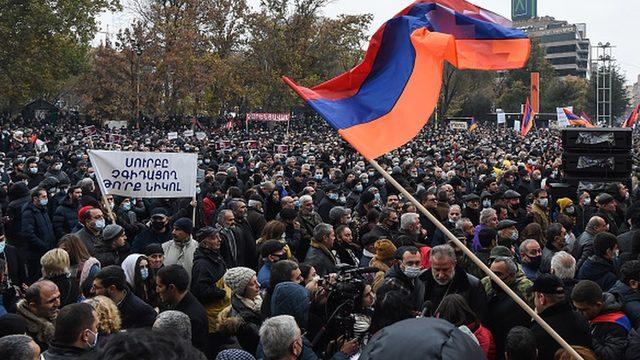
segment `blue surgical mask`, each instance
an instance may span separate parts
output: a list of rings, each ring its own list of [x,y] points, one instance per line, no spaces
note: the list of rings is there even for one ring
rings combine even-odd
[[[328,195],[329,199],[330,199],[334,201],[338,200],[339,196],[339,195],[335,193],[331,193],[329,194]]]
[[[356,192],[362,192],[363,190],[363,186],[361,185],[356,185],[355,188]]]
[[[1,243],[0,241],[0,255],[2,252],[3,254],[6,246],[6,241],[2,241]]]
[[[131,209],[131,203],[127,202],[128,203],[122,203],[121,207],[125,210],[128,211]]]
[[[47,206],[48,202],[48,199],[40,199],[39,204],[43,207]]]
[[[95,222],[95,228],[99,230],[101,230],[105,228],[106,224],[104,219],[100,219]]]
[[[30,173],[34,174],[38,173],[38,169],[37,167],[35,168],[29,168]]]
[[[149,275],[149,271],[148,268],[141,268],[140,271],[140,275],[143,281],[147,279]]]

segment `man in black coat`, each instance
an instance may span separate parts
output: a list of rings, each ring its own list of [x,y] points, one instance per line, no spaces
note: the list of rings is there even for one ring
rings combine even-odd
[[[14,246],[8,245],[2,228],[0,226],[0,258],[6,261],[8,270],[7,274],[12,283],[19,286],[27,282],[24,260],[19,256],[18,250]]]
[[[305,263],[312,265],[315,269],[318,275],[322,277],[331,273],[335,273],[337,269],[337,260],[332,252],[333,244],[335,240],[335,233],[330,224],[322,223],[316,226],[313,231],[313,240],[305,258]]]
[[[486,319],[487,313],[487,301],[485,291],[479,279],[472,275],[466,273],[464,269],[456,265],[456,257],[454,249],[449,245],[439,245],[431,249],[430,256],[431,271],[426,271],[419,275],[415,293],[418,303],[423,304],[426,309],[432,314],[438,307],[445,296],[451,294],[458,294],[463,296],[472,309],[483,323]]]
[[[196,238],[199,242],[198,248],[195,250],[192,273],[191,292],[204,306],[215,303],[222,303],[226,296],[225,289],[217,286],[217,284],[223,277],[226,271],[226,266],[220,254],[221,240],[219,232],[216,228],[207,227],[202,229],[197,233]]]
[[[169,223],[169,219],[165,210],[157,207],[151,217],[151,221],[148,227],[135,237],[132,243],[132,251],[137,252],[142,252],[149,244],[162,244],[172,239],[172,229]]]
[[[422,273],[421,266],[421,255],[419,249],[413,246],[405,246],[398,248],[394,256],[399,262],[393,265],[385,274],[383,284],[382,286],[389,286],[395,288],[404,290],[415,298],[416,283],[419,281],[418,276]],[[414,310],[419,311],[422,304],[422,302],[414,304]]]
[[[174,310],[179,311],[185,314],[189,317],[191,322],[192,344],[207,355],[208,351],[207,341],[209,330],[207,312],[201,303],[197,300],[195,296],[188,291],[189,281],[189,274],[181,265],[170,265],[160,269],[156,275],[156,291],[163,302],[168,306],[167,310]]]
[[[11,186],[8,191],[9,203],[7,207],[7,212],[8,220],[6,223],[6,234],[8,243],[16,247],[20,251],[24,251],[25,244],[22,235],[21,223],[22,219],[22,209],[30,200],[30,195],[27,186],[24,182],[20,181]]]
[[[258,265],[257,261],[258,257],[256,246],[256,240],[252,234],[252,228],[247,219],[247,206],[243,200],[239,199],[235,199],[229,202],[229,207],[233,212],[235,220],[235,227],[234,231],[239,241],[243,243],[243,248],[239,255],[240,256],[238,266],[244,266],[256,270]]]
[[[124,271],[120,266],[113,265],[102,268],[95,277],[93,283],[92,293],[109,297],[117,306],[120,312],[120,316],[122,321],[122,329],[152,327],[157,314],[153,308],[134,294],[132,290],[127,287]]]
[[[68,190],[67,195],[54,212],[52,221],[56,237],[58,240],[63,236],[72,232],[78,225],[78,211],[80,208],[80,200],[82,196],[82,189],[78,186],[73,186]]]
[[[31,282],[38,280],[41,274],[41,268],[40,259],[43,254],[57,245],[51,220],[47,211],[48,197],[47,191],[43,188],[38,187],[31,192],[31,202],[24,205],[22,212],[22,235],[27,245],[27,262],[28,280]]]
[[[592,341],[587,322],[580,314],[573,310],[565,297],[564,287],[562,282],[558,277],[548,274],[541,274],[535,281],[529,291],[533,293],[535,307],[537,312],[544,321],[551,327],[571,346],[582,346],[591,349]],[[532,322],[531,330],[534,335],[538,349],[538,359],[543,360],[552,360],[556,351],[561,347],[537,322]]]

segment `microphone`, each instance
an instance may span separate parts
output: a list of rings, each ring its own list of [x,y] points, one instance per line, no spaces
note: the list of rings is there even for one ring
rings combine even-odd
[[[376,273],[380,271],[378,268],[374,267],[366,267],[362,268],[355,268],[343,271],[344,274],[361,274],[372,273]]]

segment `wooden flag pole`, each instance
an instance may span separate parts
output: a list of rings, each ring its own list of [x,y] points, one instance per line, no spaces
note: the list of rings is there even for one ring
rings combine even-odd
[[[413,204],[441,231],[452,241],[485,273],[496,283],[524,310],[552,337],[566,350],[576,359],[583,360],[583,358],[538,315],[527,303],[518,296],[467,247],[459,240],[436,218],[384,169],[380,166],[376,160],[370,158],[369,162],[381,175],[407,198]]]

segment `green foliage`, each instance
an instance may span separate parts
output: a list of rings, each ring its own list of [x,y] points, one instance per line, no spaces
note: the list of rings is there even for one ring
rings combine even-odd
[[[89,42],[97,31],[95,17],[103,10],[119,10],[120,6],[118,0],[31,0],[27,1],[11,0],[0,0],[0,75],[0,111],[15,111],[27,102],[40,97],[53,101],[64,84],[71,78],[85,70]]]

